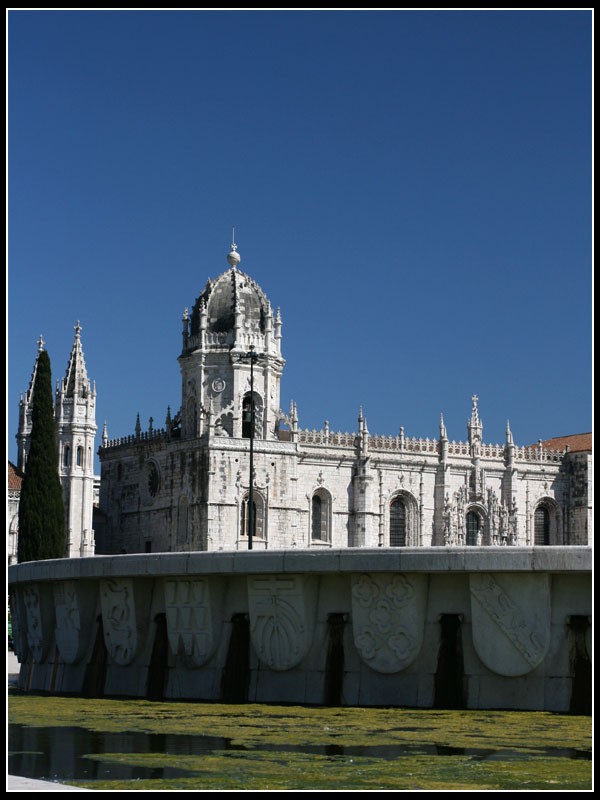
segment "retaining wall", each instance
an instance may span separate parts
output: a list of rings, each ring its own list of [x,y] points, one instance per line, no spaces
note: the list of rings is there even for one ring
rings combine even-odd
[[[157,553],[32,562],[8,567],[15,651],[21,664],[19,686],[24,690],[84,695],[237,702],[543,710],[591,713],[591,673],[592,555],[590,547],[509,547],[430,548],[365,550]]]

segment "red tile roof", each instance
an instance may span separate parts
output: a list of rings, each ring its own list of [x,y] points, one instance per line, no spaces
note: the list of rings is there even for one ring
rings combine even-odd
[[[20,490],[22,482],[24,475],[12,462],[8,461],[8,489],[15,490]]]
[[[541,442],[543,449],[556,450],[564,450],[567,446],[570,452],[592,452],[592,432],[589,433],[575,434],[559,437],[555,437]]]

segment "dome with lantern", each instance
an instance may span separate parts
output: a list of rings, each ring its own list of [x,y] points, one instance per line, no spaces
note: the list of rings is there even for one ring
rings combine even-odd
[[[228,332],[234,329],[236,322],[236,315],[240,315],[241,323],[245,330],[265,332],[265,318],[269,311],[269,302],[265,294],[255,281],[238,269],[241,259],[234,242],[227,259],[231,267],[214,280],[209,280],[193,306],[191,317],[191,336],[198,334],[200,327],[200,312],[206,308],[207,320],[207,332]]]

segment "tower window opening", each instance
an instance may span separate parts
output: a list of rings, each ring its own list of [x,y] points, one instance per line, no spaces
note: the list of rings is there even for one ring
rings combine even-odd
[[[242,438],[251,438],[252,432],[252,418],[253,414],[251,397],[249,396],[244,397],[242,409]]]

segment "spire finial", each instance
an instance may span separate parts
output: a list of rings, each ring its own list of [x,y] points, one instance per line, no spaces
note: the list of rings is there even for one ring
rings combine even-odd
[[[227,257],[228,262],[232,268],[237,266],[241,260],[239,253],[237,251],[237,245],[235,242],[235,229],[233,226],[232,231],[232,239],[231,250]]]
[[[42,352],[44,348],[45,342],[42,335],[40,333],[40,336],[38,340],[38,353]]]

